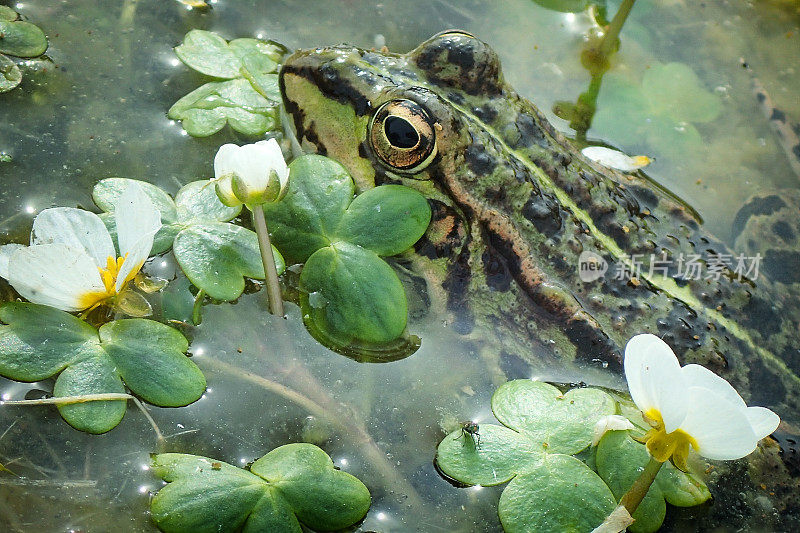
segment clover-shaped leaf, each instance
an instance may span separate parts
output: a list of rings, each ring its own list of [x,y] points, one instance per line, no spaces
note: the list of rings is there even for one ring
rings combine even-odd
[[[153,472],[169,483],[155,495],[151,502],[151,515],[157,526],[166,533],[192,533],[240,531],[251,532],[261,531],[300,533],[303,526],[320,531],[333,531],[352,526],[365,516],[371,504],[370,492],[358,479],[347,473],[337,470],[325,452],[312,444],[296,443],[276,448],[252,464],[249,471],[204,457],[172,453],[154,455]]]
[[[286,196],[279,202],[263,205],[274,243],[292,262],[306,262],[300,277],[301,301],[310,331],[324,344],[335,347],[357,344],[367,345],[388,343],[400,338],[406,327],[407,305],[402,285],[394,271],[379,257],[397,254],[409,248],[422,236],[430,221],[431,211],[426,199],[419,193],[409,188],[396,185],[384,185],[369,190],[353,199],[354,184],[346,169],[333,160],[319,155],[304,155],[290,163],[290,179]]]
[[[270,73],[278,72],[278,63],[285,50],[277,44],[249,38],[236,39],[228,42],[216,33],[202,30],[191,30],[186,35],[183,42],[174,50],[183,63],[197,71],[207,75],[220,78],[231,79],[241,77],[241,70],[244,62],[248,63],[249,70],[253,72]]]
[[[163,225],[154,242],[153,253],[162,253],[172,247],[178,264],[192,283],[213,298],[220,300],[234,300],[242,294],[245,284],[244,278],[264,279],[264,272],[256,234],[251,230],[228,223],[241,212],[241,207],[227,207],[218,200],[213,183],[208,180],[200,180],[185,185],[178,192],[174,200],[161,189],[145,182],[137,181],[160,211]],[[111,234],[115,236],[113,208],[118,198],[132,180],[124,178],[107,178],[98,182],[93,191],[94,202],[107,213],[101,215]],[[284,272],[285,264],[279,252],[273,247],[278,273]]]
[[[169,110],[168,117],[182,121],[184,129],[192,136],[201,137],[212,135],[229,123],[234,130],[249,135],[261,135],[278,126],[278,106],[281,99],[278,87],[278,63],[287,50],[279,44],[250,38],[238,39],[228,42],[216,33],[200,30],[191,30],[175,51],[179,58],[188,66],[204,74],[227,80],[207,83],[178,100]]]
[[[707,501],[711,496],[705,484],[694,476],[680,471],[670,463],[665,463],[637,510],[632,515],[636,521],[627,529],[633,533],[648,533],[656,531],[660,528],[666,513],[665,501],[676,506],[693,506]],[[596,464],[599,475],[608,485],[616,497],[620,498],[633,484],[649,460],[649,455],[644,445],[632,440],[627,431],[610,431],[599,441],[596,457]]]
[[[262,135],[277,126],[278,122],[277,102],[267,99],[256,91],[248,80],[239,78],[227,81],[207,83],[178,100],[168,111],[169,118],[182,121],[184,128],[188,134],[197,137],[205,137],[217,132],[228,122],[235,131],[252,136]]]
[[[98,330],[70,314],[47,306],[25,303],[7,303],[0,306],[0,320],[7,325],[0,325],[0,375],[19,381],[37,381],[59,374],[54,386],[54,395],[58,397],[91,394],[125,392],[123,380],[132,393],[153,404],[168,407],[184,406],[195,401],[204,393],[206,381],[198,367],[185,356],[189,344],[180,332],[160,323],[143,319],[127,319],[107,323]],[[116,426],[125,414],[126,403],[120,399],[70,404],[59,404],[58,408],[63,418],[76,429],[93,433],[103,433]]]
[[[438,446],[436,463],[444,474],[462,483],[489,486],[511,481],[502,494],[498,511],[505,531],[588,531],[600,524],[616,505],[612,493],[599,477],[584,463],[570,455],[587,448],[592,440],[594,424],[602,417],[615,412],[617,404],[602,390],[585,388],[574,389],[564,394],[550,384],[528,380],[515,380],[503,384],[492,396],[492,410],[503,426],[481,423],[475,436],[460,429],[446,436]]]

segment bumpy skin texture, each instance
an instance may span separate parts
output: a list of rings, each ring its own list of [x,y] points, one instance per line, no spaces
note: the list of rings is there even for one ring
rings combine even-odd
[[[352,173],[360,190],[391,181],[415,187],[429,197],[435,215],[425,238],[417,244],[416,265],[429,281],[429,289],[446,301],[457,329],[478,339],[497,339],[499,344],[491,349],[508,359],[519,357],[535,368],[576,362],[621,368],[621,352],[627,339],[636,333],[653,332],[669,343],[684,363],[699,362],[730,380],[751,403],[769,406],[786,419],[796,419],[800,392],[799,312],[796,300],[778,292],[767,277],[740,280],[729,269],[716,279],[681,279],[676,269],[680,256],[733,253],[702,229],[687,207],[647,181],[602,168],[582,157],[546,120],[534,105],[519,96],[503,80],[499,60],[490,46],[463,32],[450,32],[433,37],[405,55],[340,46],[297,52],[287,59],[281,71],[281,89],[302,146],[340,160]],[[426,168],[411,176],[395,172],[378,161],[366,136],[371,117],[380,104],[395,98],[411,99],[421,105],[436,122],[437,156]],[[578,276],[578,258],[582,251],[596,252],[609,263],[609,272],[600,280],[584,284]],[[628,265],[633,254],[641,254],[642,273],[636,280],[615,279],[615,271]],[[651,254],[669,263],[666,271],[649,272]]]

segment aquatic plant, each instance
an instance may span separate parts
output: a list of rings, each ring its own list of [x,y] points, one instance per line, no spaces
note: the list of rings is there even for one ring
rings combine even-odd
[[[93,189],[93,198],[96,204],[107,213],[100,215],[114,236],[117,232],[113,224],[116,200],[130,182],[138,183],[153,202],[161,215],[162,229],[156,236],[153,253],[162,253],[172,247],[177,262],[189,280],[205,294],[217,300],[231,301],[241,296],[245,286],[245,278],[264,279],[265,275],[256,234],[249,229],[230,223],[241,211],[241,206],[231,207],[222,204],[216,194],[214,183],[208,179],[191,182],[181,188],[173,199],[164,191],[150,184],[124,178],[107,178],[98,182]],[[276,270],[283,273],[284,265],[282,256],[273,248]]]
[[[102,220],[95,214],[81,209],[62,207],[43,210],[34,221],[30,246],[9,244],[0,248],[0,276],[7,279],[18,293],[31,302],[50,306],[66,311],[85,311],[105,304],[133,316],[146,316],[152,312],[144,297],[129,291],[129,284],[137,274],[150,254],[154,238],[161,225],[159,212],[137,183],[131,183],[114,199],[114,222],[119,249],[117,254],[112,238]]]
[[[268,231],[261,205],[279,200],[285,193],[289,178],[289,170],[286,164],[280,147],[275,139],[240,146],[232,144],[223,145],[216,154],[214,163],[216,191],[221,203],[233,207],[244,205],[251,211],[266,276],[271,313],[284,316],[283,302]]]
[[[287,50],[277,43],[248,38],[236,39],[228,42],[216,33],[202,30],[191,30],[175,50],[176,54],[184,64],[205,75],[226,81],[213,81],[205,84],[178,100],[168,111],[168,117],[181,121],[187,133],[195,137],[204,137],[214,134],[229,123],[234,130],[247,135],[259,135],[276,128],[279,123],[278,109],[281,101],[277,74],[280,60]]]
[[[303,155],[289,165],[291,177],[285,197],[279,202],[264,204],[263,208],[276,245],[290,263],[305,263],[299,278],[300,298],[307,327],[318,340],[327,346],[340,350],[359,345],[365,352],[401,340],[400,344],[415,344],[408,339],[401,339],[407,324],[407,303],[403,286],[394,271],[381,257],[396,255],[408,249],[423,235],[430,221],[431,211],[426,199],[413,189],[397,185],[378,186],[354,197],[354,183],[346,169],[334,160],[318,155]]]
[[[479,424],[480,441],[466,437],[460,429],[446,435],[437,448],[436,464],[444,474],[464,484],[490,486],[510,482],[500,497],[498,513],[505,531],[591,531],[615,510],[619,487],[629,480],[632,471],[635,477],[644,446],[630,439],[627,430],[612,430],[596,436],[595,429],[599,422],[615,424],[607,419],[620,411],[620,406],[610,395],[598,389],[580,388],[564,392],[546,383],[528,380],[514,380],[503,385],[491,396],[492,412],[503,425]],[[711,497],[705,485],[697,479],[670,466],[660,473],[657,486],[649,497],[647,512],[664,506],[664,498],[676,505],[697,505]],[[664,512],[656,512],[630,529],[638,533],[658,530],[664,518]],[[591,446],[596,437],[601,437],[596,448]]]
[[[23,58],[32,58],[40,56],[47,50],[48,44],[45,34],[40,28],[31,23],[20,20],[19,14],[9,7],[0,5],[0,93],[9,91],[20,85],[22,78],[22,72],[15,62],[6,56],[13,56]]]
[[[336,469],[330,458],[323,450],[311,444],[295,443],[278,447],[254,462],[247,470],[205,457],[172,453],[153,455],[152,471],[169,484],[153,497],[150,507],[152,519],[161,530],[167,533],[201,533],[205,532],[260,531],[299,533],[306,527],[318,531],[334,531],[352,526],[365,516],[371,504],[370,494],[366,486],[354,476]]]
[[[55,403],[63,419],[76,429],[92,433],[103,433],[115,428],[126,412],[125,386],[145,401],[162,407],[175,407],[187,405],[199,399],[205,390],[206,382],[202,372],[185,354],[189,343],[181,333],[165,325],[151,320],[137,318],[112,321],[97,328],[66,312],[47,306],[28,303],[12,302],[0,306],[0,348],[0,375],[17,381],[34,382],[58,375],[53,388],[54,401],[41,403]],[[91,396],[100,394],[124,395],[111,400]]]

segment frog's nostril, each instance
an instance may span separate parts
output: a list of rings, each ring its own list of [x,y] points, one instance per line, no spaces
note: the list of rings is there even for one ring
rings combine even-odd
[[[406,120],[397,116],[388,116],[384,123],[384,128],[386,136],[392,146],[403,149],[409,149],[415,147],[420,141],[419,135],[415,128]]]

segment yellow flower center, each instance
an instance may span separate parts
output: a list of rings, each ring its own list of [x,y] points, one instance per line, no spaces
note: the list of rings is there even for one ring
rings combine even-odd
[[[655,409],[651,409],[643,414],[653,427],[642,439],[645,443],[651,456],[659,462],[665,462],[671,458],[676,467],[684,471],[687,471],[687,461],[690,448],[700,449],[696,439],[681,429],[666,433],[663,419],[659,411]]]
[[[108,256],[105,268],[98,267],[105,290],[87,293],[81,296],[80,301],[81,308],[86,309],[86,312],[90,311],[107,300],[117,295],[116,286],[117,277],[124,261],[126,257],[118,257]]]

